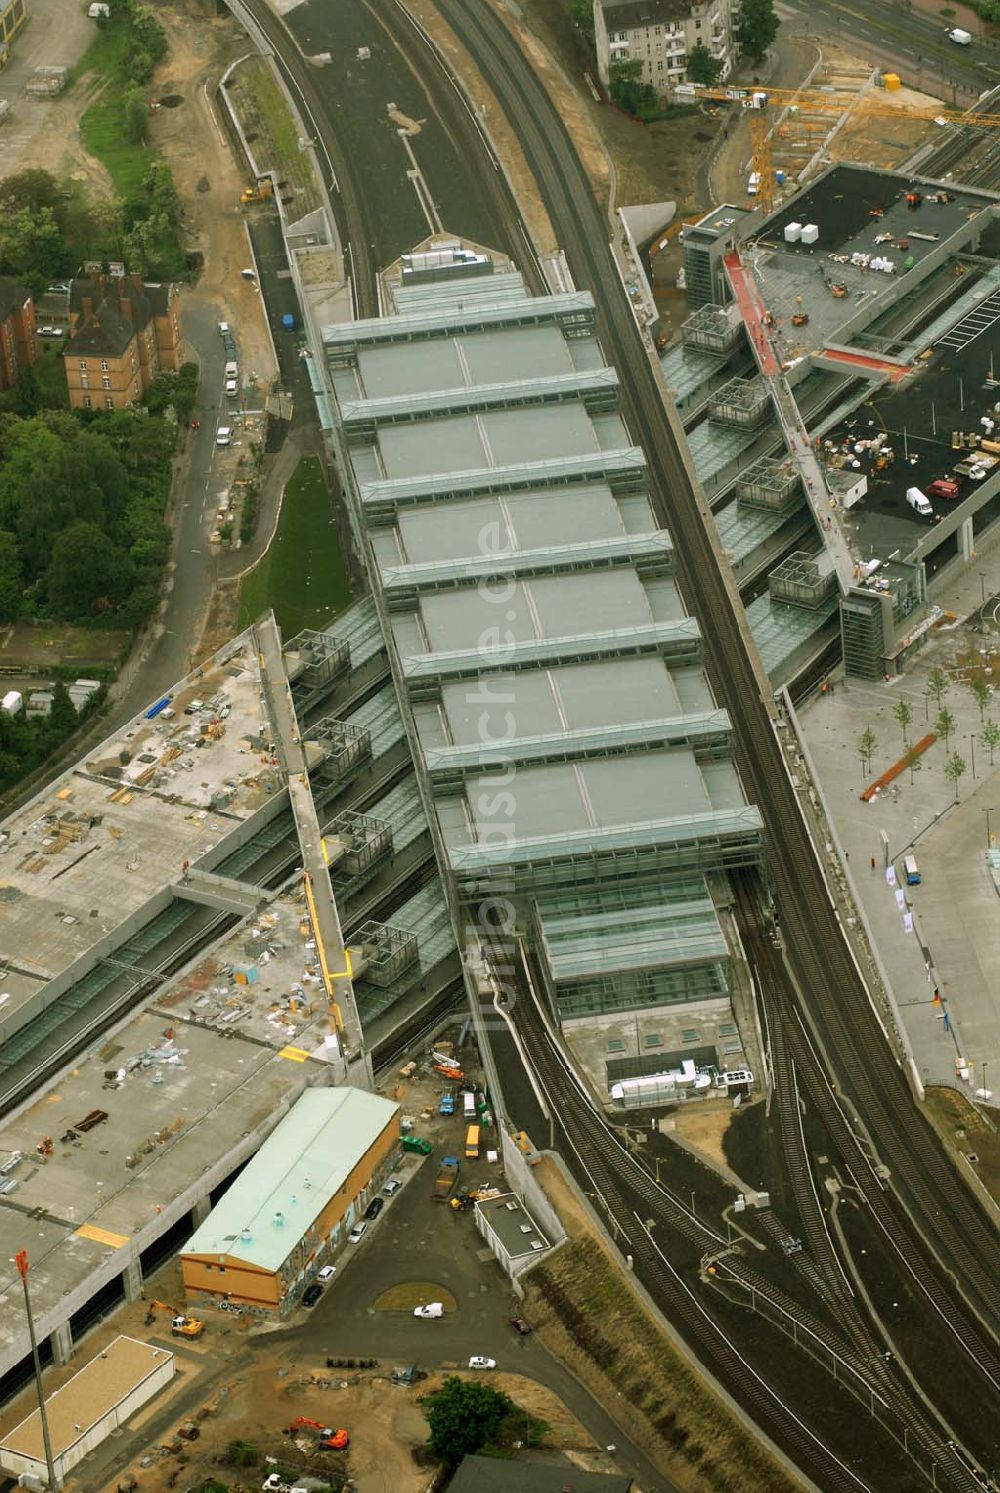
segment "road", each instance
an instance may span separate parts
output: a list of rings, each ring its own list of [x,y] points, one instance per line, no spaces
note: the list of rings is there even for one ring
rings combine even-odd
[[[948,41],[945,21],[934,15],[878,0],[779,0],[778,9],[790,34],[807,38],[826,37],[871,62],[899,73],[907,85],[942,96],[960,106],[971,102],[1000,78],[1000,51],[976,37],[967,48]]]
[[[423,1369],[461,1367],[473,1353],[496,1358],[499,1369],[537,1380],[558,1396],[601,1446],[617,1446],[605,1469],[630,1473],[647,1493],[674,1493],[674,1489],[638,1447],[628,1441],[607,1411],[590,1396],[573,1374],[549,1354],[535,1335],[521,1337],[510,1325],[509,1318],[524,1311],[496,1261],[477,1258],[483,1244],[470,1213],[457,1214],[430,1197],[436,1162],[433,1156],[421,1162],[409,1157],[400,1172],[410,1178],[358,1246],[349,1246],[335,1278],[320,1301],[286,1337],[304,1345],[304,1356],[376,1357],[400,1365],[415,1363]],[[379,1312],[374,1303],[385,1290],[416,1279],[443,1287],[456,1300],[456,1311],[437,1321],[416,1321],[410,1312]],[[464,1123],[457,1117],[443,1148],[460,1149]],[[463,1186],[475,1177],[471,1167],[462,1167]],[[481,1162],[481,1180],[488,1180],[488,1167]],[[446,1135],[448,1122],[438,1122]]]

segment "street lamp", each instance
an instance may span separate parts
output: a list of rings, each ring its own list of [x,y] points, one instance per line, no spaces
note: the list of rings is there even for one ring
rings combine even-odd
[[[28,1284],[29,1261],[26,1250],[20,1250],[15,1257],[15,1262],[23,1284],[24,1299],[33,1363],[49,1488],[54,1491],[60,1486],[56,1476],[50,1438],[41,1372],[41,1368],[31,1309]]]
[[[971,766],[973,781],[976,777],[975,752],[975,734],[970,732],[969,737],[971,761]]]

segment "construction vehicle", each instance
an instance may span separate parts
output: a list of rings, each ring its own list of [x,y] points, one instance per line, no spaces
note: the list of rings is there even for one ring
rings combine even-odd
[[[349,1436],[346,1429],[338,1429],[329,1436],[320,1440],[318,1446],[318,1450],[331,1450],[335,1451],[344,1450],[349,1446]]]
[[[145,1321],[146,1326],[151,1325],[160,1311],[171,1315],[171,1330],[174,1335],[192,1339],[200,1337],[204,1331],[204,1324],[201,1320],[184,1315],[168,1304],[158,1300],[152,1300],[148,1306]]]
[[[297,1416],[285,1430],[284,1434],[291,1436],[301,1429],[306,1428],[314,1429],[324,1438],[335,1435],[334,1430],[313,1419],[303,1416]]]
[[[438,1174],[433,1189],[433,1198],[438,1201],[447,1201],[456,1184],[459,1170],[459,1159],[455,1156],[444,1156],[441,1161]]]
[[[459,1068],[450,1064],[437,1063],[433,1063],[434,1071],[449,1079],[455,1081],[461,1081],[464,1076],[463,1071]]]
[[[425,1155],[430,1154],[433,1149],[432,1143],[424,1138],[412,1135],[404,1135],[402,1142],[403,1151]]]
[[[270,200],[273,196],[273,184],[269,176],[259,176],[253,186],[245,189],[241,192],[240,201],[242,205]]]

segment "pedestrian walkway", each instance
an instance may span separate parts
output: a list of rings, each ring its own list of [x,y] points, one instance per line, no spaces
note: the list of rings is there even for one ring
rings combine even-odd
[[[899,382],[910,370],[906,364],[897,360],[880,357],[843,348],[827,347],[822,350],[821,357],[840,363],[848,364],[862,373],[868,372],[875,377],[887,376],[890,382]]]
[[[1000,896],[986,859],[989,831],[995,845],[1000,835],[1000,749],[993,764],[981,734],[980,708],[967,685],[955,678],[940,702],[956,720],[948,743],[941,739],[869,802],[861,798],[865,788],[904,755],[904,729],[895,713],[903,701],[913,717],[904,728],[910,743],[933,731],[939,708],[927,680],[936,667],[948,672],[958,650],[970,637],[960,621],[936,630],[911,670],[901,678],[879,684],[857,681],[840,682],[802,708],[798,724],[821,791],[834,845],[868,928],[912,1049],[915,1073],[923,1083],[954,1083],[976,1097],[1000,1086]],[[984,596],[1000,594],[1000,550],[979,559],[947,600],[960,618],[976,613]],[[953,752],[966,763],[957,788],[945,777],[944,764]],[[902,861],[912,851],[922,878],[919,885],[905,886]],[[859,742],[868,728],[876,739],[870,762],[863,771]],[[984,713],[1000,723],[1000,687]],[[973,649],[989,647],[988,635],[971,635]],[[1000,656],[1000,631],[994,639]]]

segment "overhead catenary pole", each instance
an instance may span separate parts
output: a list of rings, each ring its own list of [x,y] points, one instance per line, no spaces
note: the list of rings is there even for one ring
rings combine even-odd
[[[56,1490],[60,1486],[56,1475],[49,1431],[40,1362],[31,1309],[28,1282],[29,1263],[26,1249],[16,1254],[15,1262],[22,1280],[25,1307],[33,1364],[46,1464],[49,1489]]]

